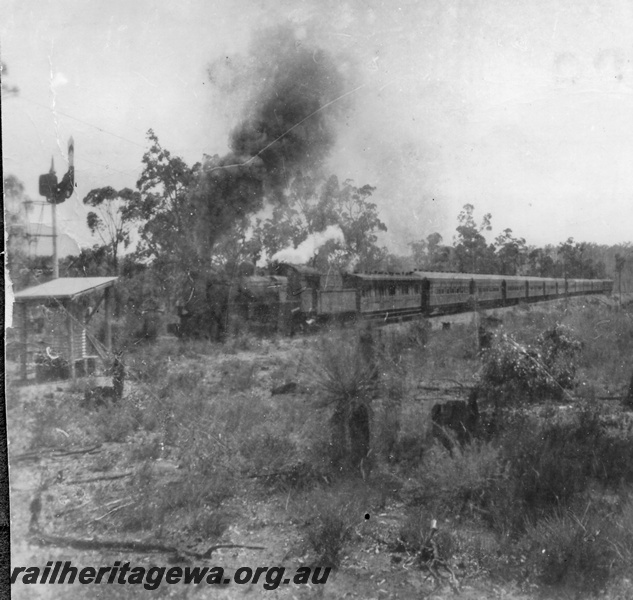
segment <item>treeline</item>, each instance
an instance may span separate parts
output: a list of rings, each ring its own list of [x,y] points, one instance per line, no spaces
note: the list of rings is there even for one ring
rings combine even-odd
[[[170,311],[179,300],[183,287],[196,271],[233,274],[238,264],[270,262],[280,250],[299,247],[310,236],[335,228],[339,234],[325,241],[301,260],[323,271],[332,267],[363,271],[397,271],[425,270],[547,277],[594,278],[614,278],[616,291],[633,291],[633,247],[630,243],[610,246],[575,241],[572,237],[556,246],[534,247],[507,228],[490,243],[484,234],[492,229],[492,214],[487,214],[477,223],[474,206],[467,203],[457,217],[456,234],[451,244],[446,244],[438,232],[409,244],[410,254],[397,256],[378,244],[378,233],[388,230],[380,218],[376,204],[371,201],[375,188],[368,185],[357,187],[348,179],[341,184],[336,176],[296,175],[288,186],[267,199],[269,216],[261,216],[264,202],[235,202],[235,197],[223,198],[217,175],[207,175],[217,167],[217,157],[206,157],[206,162],[190,166],[164,149],[153,131],[148,132],[149,148],[143,157],[144,168],[135,190],[106,187],[91,190],[82,201],[88,207],[87,226],[100,242],[60,261],[60,275],[69,277],[120,275],[124,284],[119,305],[129,303],[139,310],[154,310],[158,305]],[[53,272],[50,257],[34,257],[29,254],[28,214],[31,204],[20,181],[10,175],[5,180],[5,193],[8,267],[16,290],[48,280]]]
[[[386,249],[379,246],[377,234],[386,229],[371,198],[375,188],[365,185],[358,187],[350,180],[339,181],[336,175],[324,176],[321,171],[296,170],[285,185],[271,185],[270,180],[243,164],[224,165],[225,159],[213,155],[192,166],[163,147],[151,129],[148,133],[149,148],[142,157],[143,169],[135,189],[104,187],[91,190],[82,200],[88,211],[86,224],[98,243],[60,261],[59,270],[61,277],[119,276],[121,285],[117,286],[117,307],[128,305],[138,312],[161,308],[170,312],[191,288],[191,282],[201,275],[208,277],[233,277],[244,263],[252,265],[270,262],[279,250],[298,248],[308,237],[328,231],[334,232],[330,238],[324,238],[316,250],[309,248],[304,261],[319,269],[357,267],[366,270],[376,268],[387,255]],[[32,204],[18,179],[10,175],[5,180],[8,240],[8,266],[15,290],[47,281],[52,275],[52,258],[31,255],[28,217]]]
[[[380,266],[384,270],[408,271],[414,269],[470,273],[551,277],[614,279],[617,292],[621,281],[622,291],[633,291],[633,246],[628,243],[609,246],[575,241],[572,237],[558,244],[539,247],[529,245],[524,238],[515,236],[510,228],[506,229],[490,243],[483,234],[491,229],[492,214],[485,214],[480,223],[475,220],[473,204],[466,204],[458,216],[458,224],[453,244],[445,244],[440,233],[432,233],[425,238],[409,243],[410,254],[403,256],[389,254]]]

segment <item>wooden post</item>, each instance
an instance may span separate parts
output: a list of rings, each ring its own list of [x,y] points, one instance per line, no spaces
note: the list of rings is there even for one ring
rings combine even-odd
[[[74,334],[74,321],[72,313],[72,303],[70,302],[66,305],[68,329],[69,343],[69,361],[70,365],[71,377],[73,380],[76,379],[75,351]]]
[[[53,198],[52,207],[52,219],[53,231],[52,235],[53,249],[53,279],[59,278],[59,262],[58,255],[57,232],[57,227],[56,206],[55,201]]]
[[[104,307],[105,311],[105,324],[106,328],[105,333],[105,345],[109,353],[113,352],[112,351],[112,342],[111,319],[111,313],[112,287],[107,287],[104,292],[105,303]]]
[[[28,316],[27,302],[22,302],[18,304],[21,306],[20,315],[22,321],[20,331],[21,361],[21,379],[26,383],[28,375],[27,370],[28,347],[27,349],[28,335],[28,321],[27,314]]]

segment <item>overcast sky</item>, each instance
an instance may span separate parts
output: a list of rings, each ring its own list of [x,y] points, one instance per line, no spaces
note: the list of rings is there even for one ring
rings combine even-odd
[[[508,226],[531,244],[559,243],[567,238],[608,244],[633,240],[633,4],[628,0],[433,0],[401,2],[362,0],[339,1],[219,0],[0,0],[0,53],[9,70],[4,82],[19,87],[19,94],[2,101],[4,172],[21,178],[30,197],[38,200],[37,177],[49,169],[52,154],[59,177],[66,171],[66,142],[74,135],[77,193],[60,208],[61,229],[83,244],[97,242],[87,232],[82,198],[95,186],[134,187],[140,173],[146,131],[152,127],[164,146],[193,164],[205,154],[226,153],[230,129],[239,121],[240,101],[223,97],[207,77],[208,64],[247,52],[254,31],[286,20],[296,28],[298,42],[306,37],[355,70],[355,84],[328,166],[328,172],[378,187],[374,197],[390,231],[383,240],[393,251],[407,252],[406,244],[438,230],[450,243],[461,206],[474,203],[477,218],[492,212],[495,235]],[[34,217],[50,223],[50,209],[37,207]]]

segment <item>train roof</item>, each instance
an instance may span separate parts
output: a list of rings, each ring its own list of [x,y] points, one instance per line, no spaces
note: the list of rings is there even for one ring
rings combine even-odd
[[[419,271],[417,270],[413,272],[413,276],[419,279],[421,278],[434,279],[447,280],[464,279],[464,274],[460,273],[448,272]]]
[[[289,269],[294,270],[301,274],[305,275],[316,276],[320,276],[321,274],[317,269],[301,264],[295,264],[284,262],[280,262],[276,268],[280,270],[285,269]]]
[[[491,274],[475,274],[465,273],[445,272],[423,271],[415,271],[414,275],[431,280],[460,280],[491,281],[510,280],[523,279],[522,277]]]
[[[516,276],[493,274],[479,274],[448,272],[423,271],[417,270],[412,272],[402,273],[355,273],[347,275],[357,277],[363,280],[420,280],[420,279],[453,281],[457,280],[492,281],[553,281],[561,281],[561,279],[524,276]]]
[[[267,275],[265,276],[254,275],[252,276],[247,276],[244,281],[250,285],[259,285],[263,286],[270,285],[277,285],[287,283],[287,278],[282,276]]]
[[[415,276],[415,273],[349,273],[345,276],[357,278],[362,281],[406,281],[419,282],[420,278]]]

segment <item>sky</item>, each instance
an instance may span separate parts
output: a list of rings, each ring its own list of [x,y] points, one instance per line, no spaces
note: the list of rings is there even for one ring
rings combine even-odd
[[[38,200],[38,176],[48,171],[53,156],[58,178],[67,170],[67,138],[75,139],[76,193],[58,209],[59,228],[85,246],[99,242],[88,233],[83,199],[90,190],[102,186],[134,187],[141,172],[147,130],[153,128],[163,146],[193,165],[206,154],[226,154],[231,130],[238,123],[249,96],[227,95],[208,78],[208,66],[248,53],[257,30],[285,22],[296,30],[297,44],[307,37],[354,73],[344,109],[338,117],[336,141],[326,165],[328,173],[377,187],[373,197],[389,230],[380,240],[395,253],[408,253],[407,244],[437,231],[450,244],[462,205],[474,204],[476,220],[492,213],[490,241],[506,227],[533,245],[557,244],[572,236],[577,241],[610,244],[633,241],[633,4],[628,0],[432,0],[399,2],[368,0],[107,0],[0,0],[0,57],[8,69],[2,80],[20,91],[2,101],[3,173],[18,176],[31,199]],[[30,218],[50,224],[50,207],[38,205]]]

